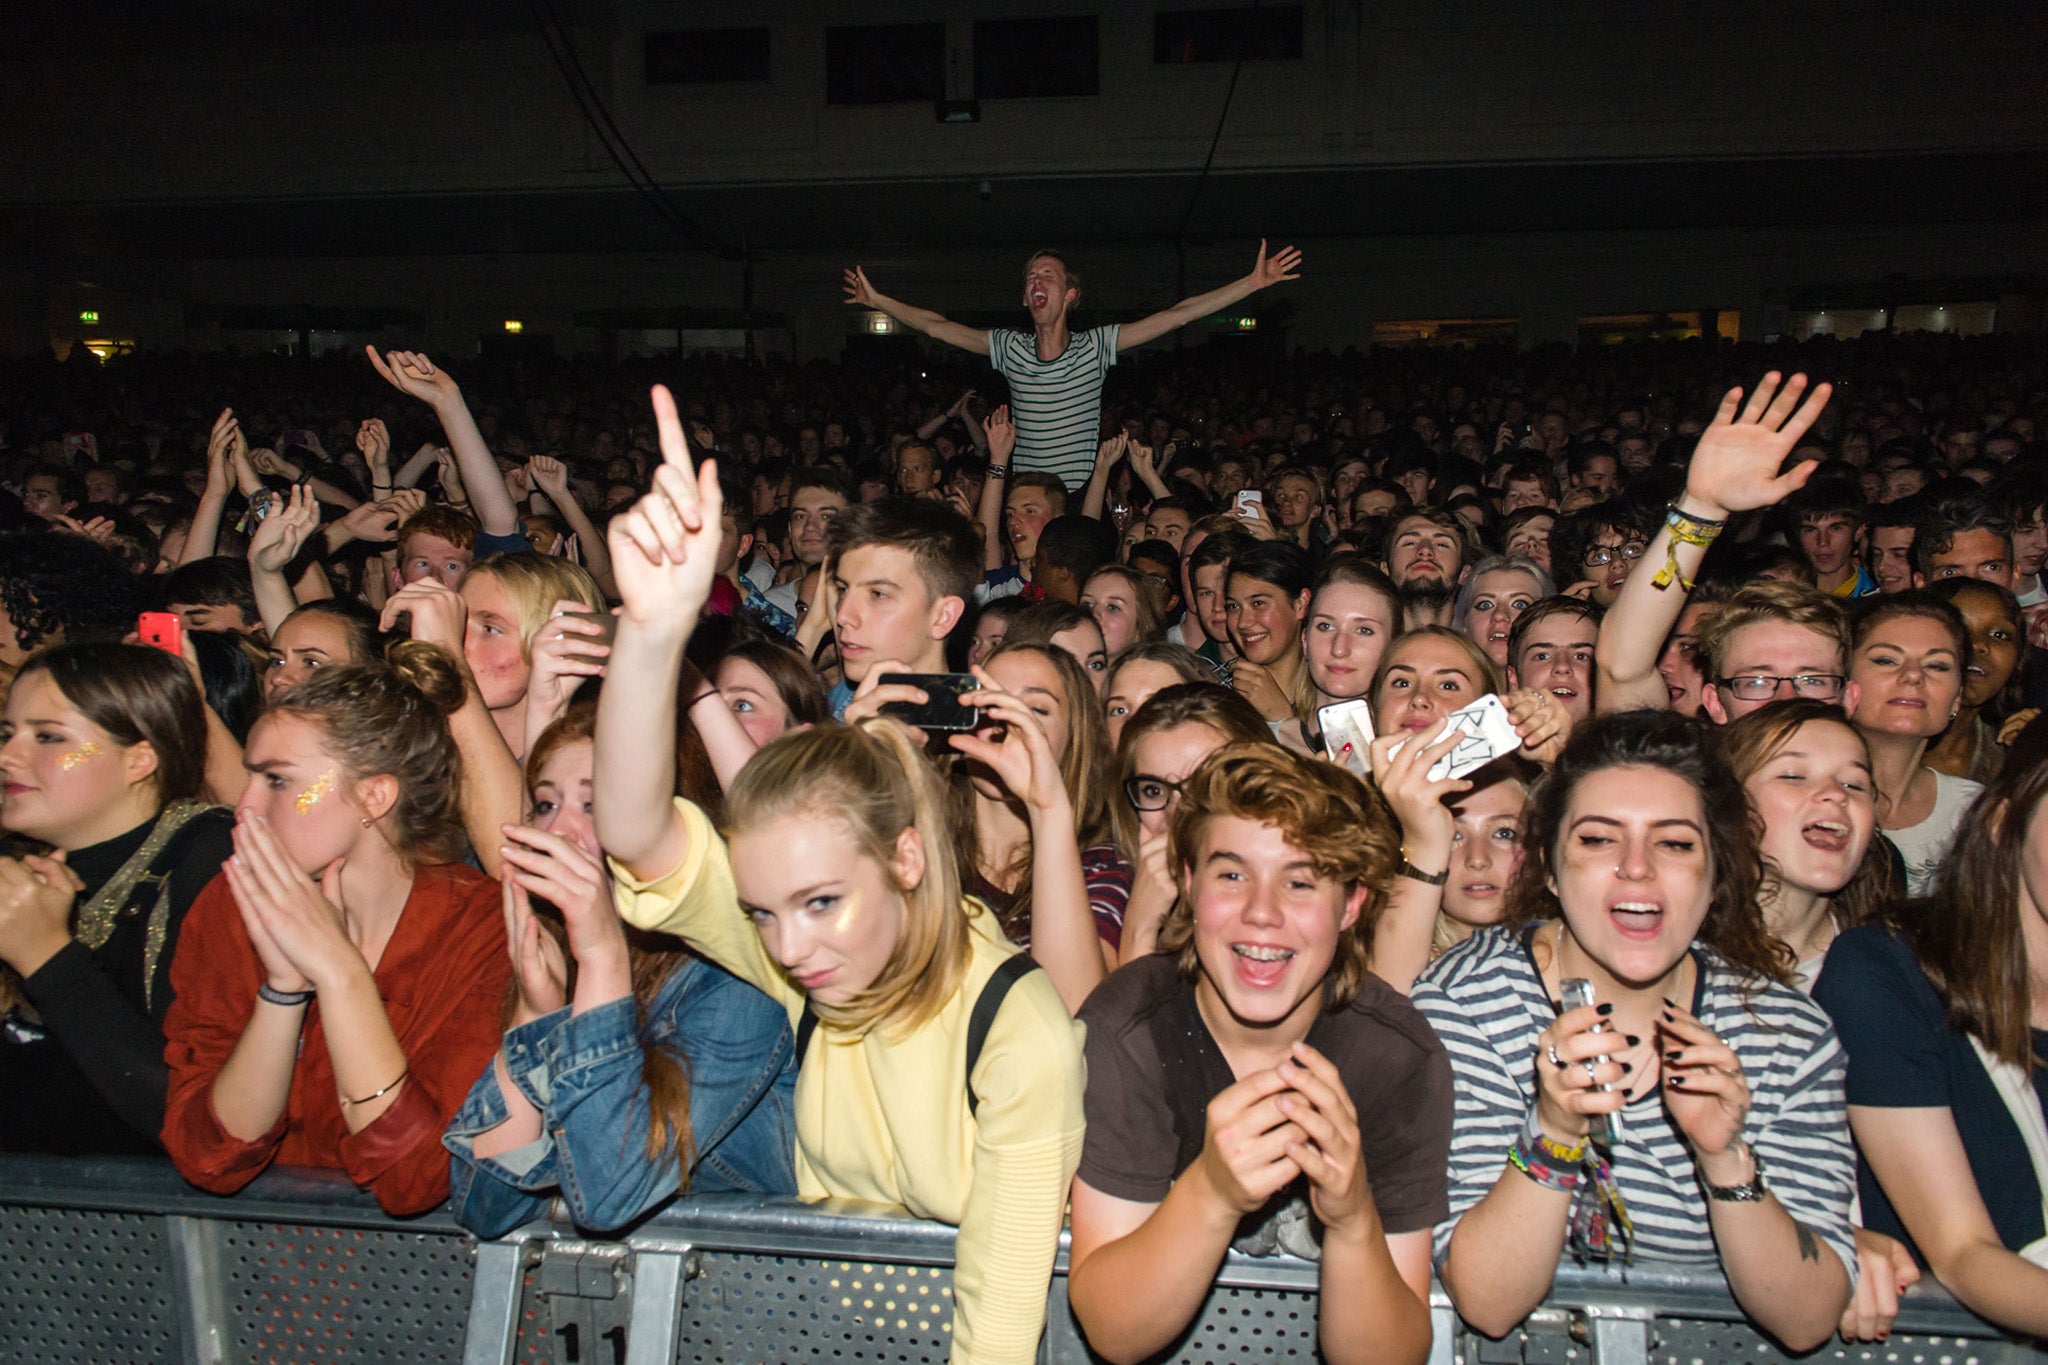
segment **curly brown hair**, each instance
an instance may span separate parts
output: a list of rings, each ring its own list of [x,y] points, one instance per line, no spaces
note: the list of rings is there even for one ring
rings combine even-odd
[[[1707,839],[1712,900],[1696,938],[1759,986],[1765,981],[1790,982],[1793,964],[1791,953],[1768,931],[1759,903],[1763,872],[1757,834],[1745,790],[1717,745],[1698,723],[1670,712],[1630,711],[1596,718],[1574,732],[1551,771],[1536,784],[1524,813],[1524,859],[1511,887],[1503,923],[1510,930],[1561,917],[1563,910],[1551,886],[1558,865],[1558,845],[1572,794],[1582,780],[1610,768],[1631,767],[1668,772],[1685,780],[1699,794]]]
[[[1194,907],[1186,885],[1208,824],[1214,819],[1236,817],[1278,827],[1289,843],[1306,854],[1316,871],[1350,890],[1363,885],[1372,891],[1353,928],[1339,937],[1327,1008],[1344,1009],[1355,999],[1367,976],[1383,890],[1399,862],[1399,829],[1382,802],[1352,774],[1334,764],[1300,758],[1270,741],[1230,743],[1209,756],[1185,781],[1170,826],[1170,860],[1182,875],[1182,893],[1158,929],[1158,950],[1177,955],[1181,971],[1192,980],[1200,970],[1194,939]]]

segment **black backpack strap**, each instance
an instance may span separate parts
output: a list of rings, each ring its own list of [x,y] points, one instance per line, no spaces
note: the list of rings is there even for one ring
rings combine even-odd
[[[1039,966],[1028,953],[1020,952],[1011,956],[998,967],[984,986],[973,1007],[968,1024],[966,1055],[967,1098],[971,1116],[978,1113],[978,1098],[973,1087],[972,1077],[990,1030],[1003,1002],[1014,985]]]
[[[794,1053],[799,1067],[803,1064],[806,1057],[808,1045],[819,1024],[819,1018],[807,999],[805,1003],[796,1028]]]

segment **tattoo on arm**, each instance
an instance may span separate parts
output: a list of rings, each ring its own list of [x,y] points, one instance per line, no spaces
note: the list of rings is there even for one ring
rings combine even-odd
[[[1795,1225],[1801,1260],[1807,1262],[1820,1263],[1820,1243],[1814,1233],[1803,1225]]]

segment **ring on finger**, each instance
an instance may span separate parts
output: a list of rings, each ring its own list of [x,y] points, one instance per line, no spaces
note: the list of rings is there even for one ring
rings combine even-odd
[[[1547,1059],[1555,1068],[1564,1069],[1567,1064],[1561,1057],[1555,1044],[1548,1045],[1546,1052]]]

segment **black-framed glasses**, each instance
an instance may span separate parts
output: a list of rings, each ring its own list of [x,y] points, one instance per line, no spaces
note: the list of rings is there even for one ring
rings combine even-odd
[[[1748,674],[1720,679],[1719,683],[1735,697],[1747,701],[1764,701],[1777,697],[1781,685],[1789,684],[1796,697],[1830,702],[1840,697],[1846,680],[1844,675],[1811,673],[1791,676]]]
[[[1647,548],[1643,543],[1631,542],[1618,547],[1597,546],[1589,550],[1584,557],[1584,564],[1589,567],[1604,567],[1613,563],[1617,556],[1626,561],[1633,562],[1641,558]]]
[[[1134,809],[1149,812],[1163,810],[1180,795],[1184,784],[1145,774],[1135,774],[1123,783],[1124,794]]]

